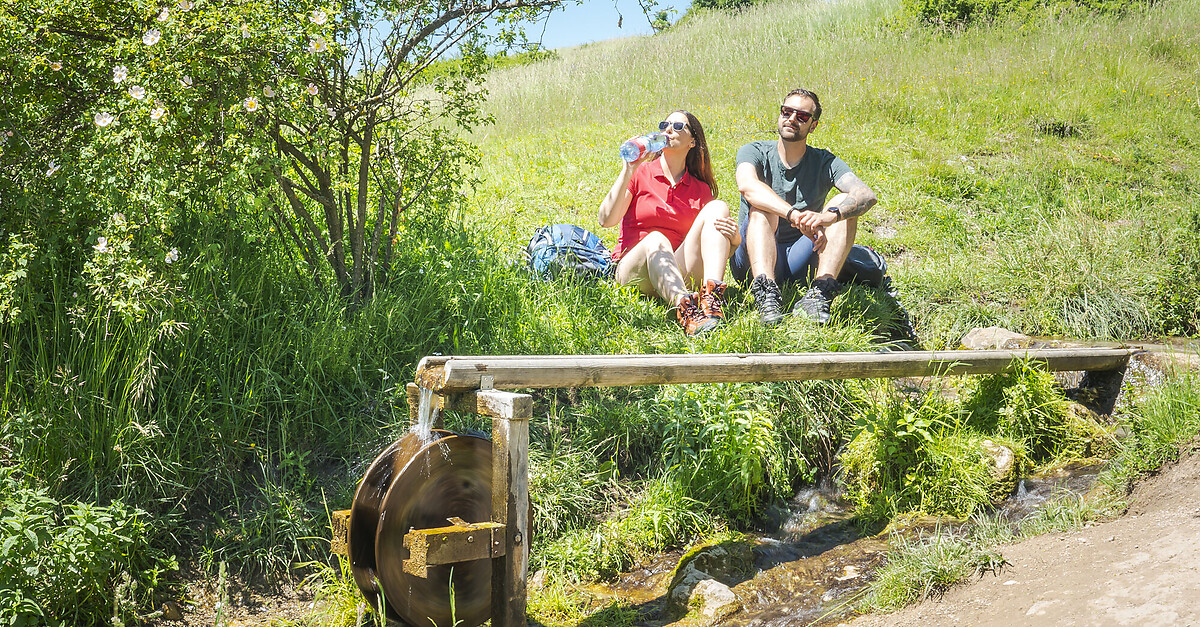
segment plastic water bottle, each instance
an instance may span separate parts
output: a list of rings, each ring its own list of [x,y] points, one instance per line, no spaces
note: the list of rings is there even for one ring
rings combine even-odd
[[[635,161],[647,153],[652,153],[661,151],[668,143],[668,137],[663,133],[655,132],[631,139],[622,144],[619,150],[619,154],[624,161],[629,162]]]

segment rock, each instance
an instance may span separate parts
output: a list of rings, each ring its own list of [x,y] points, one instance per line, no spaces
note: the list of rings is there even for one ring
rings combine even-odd
[[[965,348],[975,350],[1020,348],[1028,343],[1032,338],[1003,328],[994,326],[983,328],[975,328],[968,332],[962,339],[961,343]]]
[[[526,585],[528,591],[538,591],[545,587],[547,581],[548,573],[546,569],[540,569],[529,578]]]
[[[726,585],[714,579],[705,579],[695,585],[689,598],[688,607],[697,608],[703,616],[716,620],[721,620],[741,608],[734,592]]]
[[[1080,458],[1092,458],[1109,459],[1116,456],[1119,450],[1118,440],[1114,432],[1115,428],[1111,426],[1106,426],[1097,414],[1079,403],[1072,402],[1067,405],[1066,424],[1070,439],[1069,452]]]
[[[981,442],[982,447],[992,480],[989,490],[989,499],[993,505],[998,505],[1011,495],[1017,484],[1019,471],[1015,456],[1012,450],[989,439]]]
[[[175,621],[179,621],[183,620],[183,615],[181,606],[177,603],[173,601],[167,601],[163,603],[161,610],[161,618],[165,620]]]
[[[702,544],[688,551],[680,560],[672,576],[667,594],[666,609],[671,615],[680,615],[686,612],[694,588],[702,581],[712,579],[727,586],[738,582],[743,575],[751,571],[753,564],[753,550],[749,543],[740,539],[729,539],[715,543]]]

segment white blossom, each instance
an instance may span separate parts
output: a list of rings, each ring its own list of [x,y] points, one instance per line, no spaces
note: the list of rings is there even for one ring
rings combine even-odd
[[[246,110],[247,111],[252,113],[257,111],[259,107],[259,103],[256,97],[251,96],[244,100],[243,105]]]
[[[97,126],[102,127],[106,127],[113,123],[115,118],[110,112],[99,112],[94,117],[94,121]]]
[[[48,165],[48,168],[45,174],[47,177],[51,176],[61,168],[55,161],[51,160]]]
[[[180,85],[184,88],[190,88],[193,84],[193,79],[188,75],[182,75],[179,79]]]
[[[139,85],[133,85],[129,87],[128,92],[130,96],[137,100],[141,100],[145,97],[146,93],[145,88]]]
[[[263,89],[263,95],[268,98],[272,98],[276,95],[274,90],[269,86],[265,86]]]
[[[125,217],[123,213],[117,212],[111,216],[112,221],[118,224],[123,224],[125,221]]]
[[[172,248],[165,256],[165,263],[170,264],[178,260],[178,251],[176,248]]]
[[[318,88],[316,84],[310,82],[307,86],[306,90],[309,95],[314,96],[318,95]]]
[[[327,16],[325,12],[320,10],[314,10],[310,15],[310,19],[314,24],[321,25],[325,24],[327,20]]]
[[[114,83],[118,84],[124,81],[128,76],[128,71],[126,66],[121,65],[115,67],[113,71],[113,79]]]
[[[143,43],[148,46],[151,46],[161,40],[161,32],[156,29],[150,29],[145,32],[142,39]]]
[[[188,0],[180,0],[177,5],[177,8],[181,11],[186,11],[190,10],[193,6],[192,2]]]
[[[170,16],[169,9],[163,8],[157,18],[158,22],[167,22]]]
[[[156,121],[162,118],[166,113],[166,109],[160,104],[152,110],[150,115],[151,119]]]
[[[248,24],[243,23],[240,27],[240,33],[243,38],[248,38],[250,35],[250,28]]]
[[[102,253],[108,252],[108,243],[106,237],[101,236],[97,238],[97,244],[93,247],[97,252]]]
[[[328,50],[327,42],[322,37],[318,37],[311,39],[307,50],[311,53],[322,53]]]
[[[54,62],[50,62],[49,67],[54,71],[60,71],[63,67],[61,62],[57,61],[52,61]]]

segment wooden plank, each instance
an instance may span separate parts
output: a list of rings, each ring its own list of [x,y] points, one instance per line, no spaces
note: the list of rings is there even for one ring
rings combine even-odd
[[[451,357],[417,372],[420,384],[442,393],[455,393],[479,389],[483,375],[493,376],[492,385],[498,389],[522,389],[566,387],[596,387],[704,383],[840,379],[990,374],[1001,372],[1015,360],[1035,361],[1052,371],[1101,371],[1123,369],[1135,351],[1127,348],[1067,348],[1049,349],[930,351],[815,353],[547,356]]]
[[[528,470],[529,420],[532,414],[532,399],[527,396],[493,390],[483,390],[476,393],[481,405],[520,410],[508,416],[493,418],[493,476],[492,521],[505,523],[505,554],[493,560],[492,587],[492,627],[524,627],[526,623],[526,582],[528,571],[528,540],[525,536],[529,528],[528,511]],[[523,396],[528,400],[512,398]]]
[[[405,534],[403,541],[410,557],[404,561],[402,567],[405,572],[418,577],[427,578],[427,567],[497,557],[502,555],[504,550],[504,525],[496,522],[480,522],[468,526],[456,525],[431,529],[411,530]]]
[[[515,394],[511,393],[495,394],[485,390],[472,390],[461,393],[449,394],[444,396],[446,409],[456,411],[473,413],[494,418],[511,418],[515,416],[532,416],[532,397],[525,394]]]

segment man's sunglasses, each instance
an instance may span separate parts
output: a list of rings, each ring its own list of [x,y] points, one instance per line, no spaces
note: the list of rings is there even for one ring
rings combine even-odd
[[[805,110],[796,109],[786,106],[780,106],[780,116],[785,119],[793,116],[794,115],[800,123],[806,123],[813,117],[813,113]]]
[[[663,121],[659,123],[659,131],[666,131],[669,127],[673,128],[677,133],[683,130],[688,127],[687,123],[678,121],[674,122]]]

